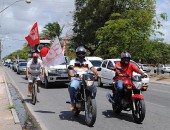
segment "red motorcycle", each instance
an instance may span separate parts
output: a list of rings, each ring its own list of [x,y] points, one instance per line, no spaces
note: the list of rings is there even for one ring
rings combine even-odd
[[[117,114],[120,114],[122,110],[127,111],[132,111],[133,118],[136,123],[140,123],[144,120],[145,116],[145,112],[146,110],[145,106],[144,97],[142,94],[143,91],[147,91],[148,86],[144,86],[143,82],[142,84],[142,79],[143,77],[139,75],[136,75],[131,77],[128,75],[124,75],[123,78],[123,91],[120,97],[120,104],[115,104],[115,102],[113,100],[115,96],[116,91],[116,87],[114,83],[113,87],[113,91],[112,89],[113,95],[113,96],[109,93],[108,92],[107,97],[110,103],[112,103],[113,112]]]

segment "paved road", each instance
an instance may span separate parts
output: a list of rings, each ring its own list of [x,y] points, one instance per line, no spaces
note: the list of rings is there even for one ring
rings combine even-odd
[[[90,128],[85,125],[84,118],[84,113],[82,112],[79,118],[75,118],[69,110],[69,105],[65,103],[69,98],[68,92],[67,88],[63,88],[59,85],[53,88],[47,89],[41,88],[38,97],[40,101],[34,106],[29,103],[30,99],[25,96],[27,93],[27,81],[25,80],[23,75],[18,75],[11,70],[7,68],[4,69],[11,80],[10,82],[18,89],[26,103],[26,104],[32,113],[40,124],[43,130],[55,130],[53,129],[62,130],[86,130],[90,129],[97,130],[130,130],[128,129],[135,130],[165,130],[169,129],[170,125],[170,102],[169,104],[170,98],[170,87],[166,85],[163,85],[151,83],[148,91],[144,93],[146,106],[146,115],[145,119],[142,124],[134,124],[132,117],[131,112],[122,112],[122,114],[118,116],[113,114],[111,105],[106,99],[105,94],[112,90],[105,88],[98,88],[97,97],[96,96],[97,104],[97,119],[94,127]]]

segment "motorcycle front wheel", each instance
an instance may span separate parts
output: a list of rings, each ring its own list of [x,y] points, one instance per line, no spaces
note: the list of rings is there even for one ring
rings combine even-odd
[[[87,97],[87,103],[86,101],[87,107],[85,108],[88,108],[84,110],[86,111],[85,114],[85,119],[87,126],[91,126],[89,127],[93,126],[96,120],[97,112],[96,100],[90,96]]]
[[[113,113],[120,114],[122,110],[122,107],[117,105],[113,103],[112,105]]]
[[[135,104],[135,110],[133,106],[132,109],[133,118],[136,123],[140,123],[144,120],[145,116],[145,110],[146,112],[145,108],[145,104],[144,100],[137,99],[136,98],[134,102]]]

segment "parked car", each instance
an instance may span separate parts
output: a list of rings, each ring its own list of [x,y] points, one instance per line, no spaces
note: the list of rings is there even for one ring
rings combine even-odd
[[[25,74],[26,72],[26,70],[27,62],[19,62],[17,69],[17,74]]]
[[[168,64],[162,65],[164,64],[159,64],[158,66],[154,68],[154,73],[162,73],[162,74],[166,73],[170,73],[170,65]]]
[[[101,78],[98,78],[98,86],[101,86],[102,88],[103,84],[112,85],[114,81],[113,80],[113,79],[115,75],[115,71],[113,69],[116,63],[120,61],[120,59],[107,59],[103,60],[103,61],[100,68],[101,70],[99,71],[101,75]],[[149,84],[149,76],[146,77],[148,78],[143,78],[142,81],[144,85],[148,86]],[[131,60],[130,62],[134,63],[135,64],[141,69],[137,63],[135,61]],[[138,74],[134,72],[133,71],[133,75],[140,75]],[[147,75],[146,72],[145,74]]]
[[[152,70],[145,64],[139,64],[139,66],[143,71],[148,73],[149,72]]]

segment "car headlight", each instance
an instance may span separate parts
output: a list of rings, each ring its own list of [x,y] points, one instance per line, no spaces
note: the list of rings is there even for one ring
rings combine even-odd
[[[95,81],[89,80],[85,80],[86,86],[88,87],[93,86],[94,82]]]
[[[56,73],[56,70],[48,70],[49,73]]]

